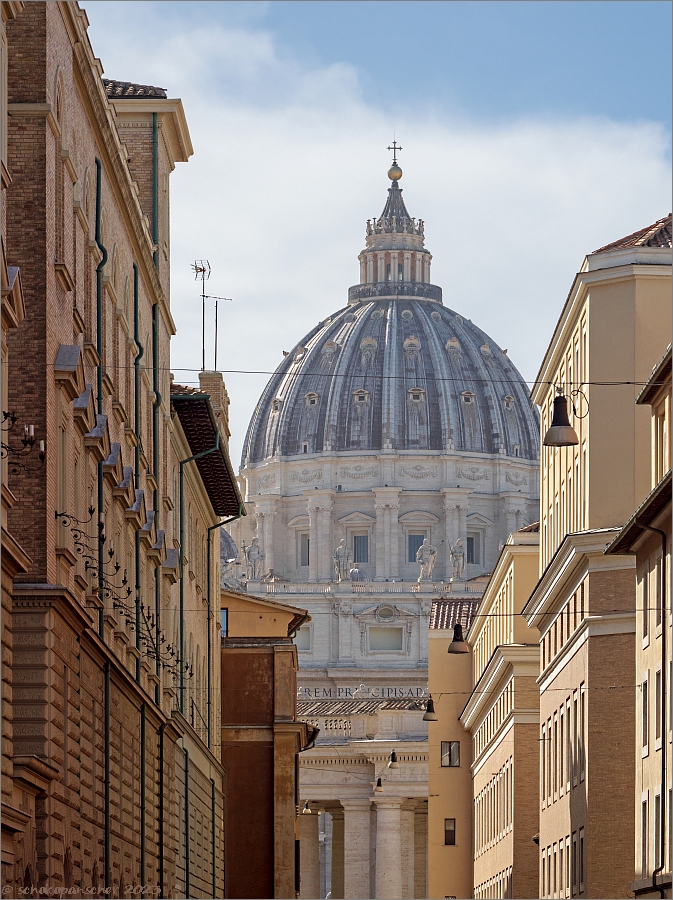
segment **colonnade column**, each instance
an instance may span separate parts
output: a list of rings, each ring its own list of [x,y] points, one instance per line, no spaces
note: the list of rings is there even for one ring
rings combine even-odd
[[[413,897],[418,898],[427,898],[427,850],[428,804],[426,800],[417,803],[414,813],[414,890]]]
[[[299,815],[300,862],[300,897],[312,900],[321,896],[320,889],[319,823],[319,816],[315,812],[310,815]]]
[[[403,898],[402,887],[401,828],[401,809],[404,799],[374,798],[377,812],[376,843],[376,887],[375,894],[376,898]]]
[[[411,281],[411,252],[405,252],[403,256],[403,280],[407,282]]]
[[[344,813],[343,809],[331,808],[329,811],[332,818],[332,848],[331,871],[331,897],[335,900],[343,900],[344,896]]]
[[[369,799],[340,800],[344,811],[344,847],[343,851],[344,879],[344,898],[368,898],[371,892],[370,887],[370,847],[371,803]]]
[[[377,281],[380,282],[385,281],[385,252],[378,252],[377,255]]]
[[[334,549],[333,545],[333,534],[332,519],[333,505],[331,497],[322,499],[320,511],[321,521],[321,552],[320,569],[318,573],[318,577],[320,581],[331,582],[334,575],[332,557]]]
[[[445,578],[452,577],[452,571],[451,548],[457,539],[455,523],[455,499],[445,489],[443,491],[445,526],[444,557],[445,555]]]
[[[423,254],[418,251],[415,255],[415,281],[422,283],[424,279],[423,276]]]
[[[408,800],[402,804],[400,812],[400,833],[402,868],[402,898],[414,898],[414,891],[415,850],[414,837],[414,817],[416,801]]]

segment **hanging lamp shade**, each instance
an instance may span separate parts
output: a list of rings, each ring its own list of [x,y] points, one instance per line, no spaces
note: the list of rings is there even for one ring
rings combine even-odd
[[[438,718],[435,712],[433,699],[430,697],[427,702],[427,705],[425,713],[423,717],[423,721],[438,721]]]
[[[469,648],[463,637],[462,625],[459,623],[454,624],[454,634],[453,639],[447,650],[448,654],[462,654],[469,653]]]
[[[304,805],[303,809],[302,810],[302,814],[311,814],[311,810],[309,805],[309,801],[307,800]]]
[[[374,788],[374,792],[383,792],[382,779],[380,776],[379,778],[377,778],[376,784]]]
[[[395,769],[399,768],[399,764],[397,760],[396,751],[392,749],[390,756],[388,764],[388,768]]]
[[[573,446],[579,444],[579,440],[577,435],[569,420],[567,405],[567,399],[564,394],[560,393],[554,398],[553,405],[553,409],[552,422],[544,437],[543,441],[544,445],[554,447]]]

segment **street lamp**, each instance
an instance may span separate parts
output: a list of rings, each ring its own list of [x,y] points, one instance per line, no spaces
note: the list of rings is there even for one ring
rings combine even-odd
[[[393,749],[390,754],[388,765],[388,768],[395,769],[399,768],[399,764],[397,760],[396,751]]]
[[[438,718],[435,712],[433,698],[430,696],[427,702],[426,710],[423,717],[423,721],[438,721]]]
[[[454,624],[454,634],[453,639],[447,650],[448,654],[462,654],[469,653],[469,647],[463,637],[462,625],[459,623]]]
[[[579,440],[577,434],[569,421],[567,405],[567,398],[561,388],[557,388],[557,395],[554,399],[553,404],[553,412],[551,424],[544,437],[543,444],[547,446],[554,447],[574,446],[579,444]]]

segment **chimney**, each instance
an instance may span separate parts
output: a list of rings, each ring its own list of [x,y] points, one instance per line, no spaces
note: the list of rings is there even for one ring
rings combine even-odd
[[[221,373],[214,371],[203,371],[199,373],[200,390],[210,395],[210,400],[215,416],[217,422],[225,438],[225,444],[228,452],[230,435],[229,422],[229,416],[228,412],[230,400]]]

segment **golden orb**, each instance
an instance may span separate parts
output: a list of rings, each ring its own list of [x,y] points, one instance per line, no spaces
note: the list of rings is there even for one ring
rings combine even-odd
[[[390,168],[387,173],[389,178],[393,181],[399,181],[401,178],[403,173],[401,168],[395,162]]]

